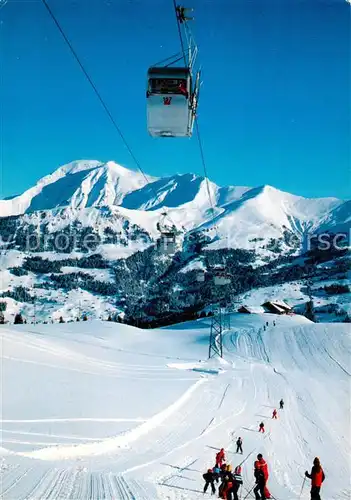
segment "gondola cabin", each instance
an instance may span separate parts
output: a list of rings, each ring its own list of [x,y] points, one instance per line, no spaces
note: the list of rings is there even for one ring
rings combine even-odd
[[[160,237],[157,241],[157,245],[159,250],[163,253],[170,255],[172,255],[176,253],[177,246],[176,243],[176,238],[175,233],[171,232],[162,232]]]
[[[203,282],[201,283],[205,282],[205,272],[202,270],[198,270],[196,276],[197,283],[198,282]]]
[[[148,69],[147,84],[147,125],[149,134],[154,137],[191,137],[194,119],[194,113],[192,107],[192,89],[191,74],[189,68],[173,67],[152,67]]]
[[[215,275],[214,278],[214,284],[217,286],[224,286],[230,284],[231,280],[229,275]]]
[[[231,282],[231,275],[227,272],[225,266],[220,264],[215,264],[212,268],[214,283],[216,286],[222,286],[229,285]]]

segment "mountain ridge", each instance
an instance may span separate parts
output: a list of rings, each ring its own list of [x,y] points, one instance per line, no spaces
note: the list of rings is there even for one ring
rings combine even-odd
[[[104,163],[97,160],[79,160],[64,165],[38,181],[35,186],[10,199],[0,200],[1,217],[14,216],[32,224],[35,212],[46,212],[45,218],[51,218],[48,230],[56,231],[68,224],[89,225],[89,221],[93,219],[96,229],[102,221],[115,230],[115,218],[124,219],[126,225],[138,227],[149,234],[151,240],[157,238],[156,224],[164,211],[180,230],[187,232],[195,229],[208,232],[212,240],[210,249],[226,247],[252,249],[254,242],[263,241],[262,248],[266,248],[273,240],[286,238],[287,233],[296,237],[302,243],[309,235],[321,231],[348,231],[351,219],[351,202],[331,197],[323,198],[308,198],[282,191],[270,185],[263,185],[255,187],[241,186],[219,186],[210,180],[192,173],[178,174],[162,178],[152,177],[147,178],[143,174],[128,169],[112,161]],[[278,249],[284,251],[289,249],[284,242]],[[121,221],[117,225],[120,232]]]

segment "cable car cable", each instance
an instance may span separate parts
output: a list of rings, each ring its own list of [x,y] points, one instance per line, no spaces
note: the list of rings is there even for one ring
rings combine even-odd
[[[140,164],[126,140],[121,130],[112,115],[100,93],[86,70],[79,57],[66,35],[54,14],[50,8],[46,0],[42,0],[42,2],[46,8],[61,34],[68,46],[70,50],[80,67],[91,86],[112,123],[114,127],[120,136],[123,142],[135,163],[142,174],[145,180],[149,183],[148,179],[142,169]]]
[[[200,133],[198,121],[197,117],[195,115],[195,126],[197,134],[198,143],[200,151],[200,155],[203,168],[206,185],[207,194],[209,199],[212,215],[212,220],[214,220],[216,216],[214,208],[214,204],[212,198],[210,190],[208,175],[203,146]],[[181,32],[179,18],[177,14],[177,9],[176,0],[172,0],[176,14],[177,24],[180,42],[183,53],[184,54],[184,45],[182,34]],[[186,22],[186,26],[189,32],[189,38],[193,38],[190,28],[188,27]],[[215,230],[218,237],[218,230],[215,224]],[[184,55],[184,60],[186,65],[188,66],[186,59]],[[207,222],[211,222],[211,220]]]
[[[182,57],[181,52],[177,52],[177,53],[162,60],[154,64],[152,64],[152,67],[157,67],[170,60],[173,60],[179,56],[181,60]],[[170,64],[173,62],[169,63]]]
[[[185,65],[186,66],[188,66],[186,59],[184,45],[183,39],[181,31],[180,25],[177,8],[176,1],[177,0],[173,0],[173,4],[176,16],[178,33],[180,41],[181,47],[181,52],[182,52]]]
[[[88,81],[95,93],[109,118],[135,163],[142,176],[153,192],[155,196],[155,202],[157,202],[161,194],[157,194],[157,193],[152,184],[143,170],[140,163],[134,154],[125,137],[101,95],[85,68],[79,57],[54,14],[46,0],[42,0],[42,2],[61,34]],[[171,220],[170,216],[167,217]]]
[[[206,184],[206,187],[209,200],[211,208],[213,220],[215,217],[215,213],[214,206],[210,190],[209,181],[207,172],[207,168],[205,159],[203,146],[201,138],[199,126],[197,117],[196,119],[195,117],[195,125],[197,136],[200,153],[202,165],[203,167]]]

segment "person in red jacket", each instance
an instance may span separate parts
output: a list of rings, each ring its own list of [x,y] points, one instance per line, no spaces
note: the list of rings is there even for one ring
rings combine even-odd
[[[277,419],[277,411],[275,408],[272,415],[272,419]]]
[[[179,92],[185,96],[187,100],[188,96],[188,92],[186,86],[186,84],[184,80],[181,80],[178,86],[178,88]]]
[[[225,453],[223,448],[221,448],[221,449],[216,455],[216,467],[221,468],[222,465],[225,461]]]
[[[264,433],[265,431],[264,424],[262,421],[259,425],[259,432],[260,432]]]
[[[262,492],[262,487],[263,485],[264,496],[261,500],[270,499],[271,495],[267,487],[267,482],[269,477],[268,466],[266,462],[263,458],[262,454],[258,454],[257,459],[254,463],[255,475],[256,479],[263,475],[264,481],[257,483],[261,485],[261,490]],[[256,498],[258,498],[257,493],[255,490]],[[258,491],[260,491],[260,488],[258,488]]]
[[[232,492],[233,482],[231,477],[230,475],[226,477],[225,483],[222,489],[221,494],[223,496],[219,497],[225,500],[232,500]]]
[[[316,457],[313,462],[313,466],[310,475],[307,470],[304,475],[311,479],[311,500],[321,500],[320,494],[320,490],[323,482],[325,478],[325,475],[320,463],[319,457]]]

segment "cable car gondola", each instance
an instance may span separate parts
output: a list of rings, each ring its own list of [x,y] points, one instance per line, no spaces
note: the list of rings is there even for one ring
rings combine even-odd
[[[176,237],[178,233],[177,229],[173,223],[168,219],[166,211],[161,216],[161,220],[157,224],[157,229],[160,233],[160,237],[157,241],[157,249],[169,255],[173,255],[176,253],[177,247]]]
[[[229,285],[231,282],[231,277],[230,273],[226,272],[225,267],[226,266],[219,264],[215,264],[212,268],[214,283],[216,286],[222,286]]]
[[[196,274],[196,281],[201,283],[205,282],[206,277],[205,275],[205,271],[203,270],[198,270]]]
[[[154,137],[191,137],[198,103],[200,80],[200,71],[198,71],[194,83],[192,75],[197,52],[197,48],[186,23],[193,18],[186,17],[187,8],[176,6],[177,21],[181,40],[182,52],[171,57],[160,63],[149,68],[147,76],[147,126],[149,134]],[[187,43],[187,47],[185,51],[182,31],[184,31],[184,37]],[[175,66],[179,61],[183,62],[181,66]],[[167,61],[171,62],[162,65]]]

